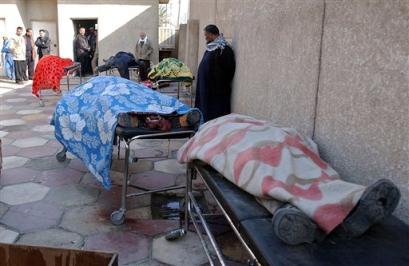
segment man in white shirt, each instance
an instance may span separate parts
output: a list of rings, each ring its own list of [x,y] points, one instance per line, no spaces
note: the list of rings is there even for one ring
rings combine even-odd
[[[25,40],[23,36],[22,35],[23,31],[23,27],[17,27],[16,34],[17,35],[11,38],[10,50],[12,54],[15,67],[15,73],[16,83],[21,84],[23,84],[23,81],[27,79],[26,72],[26,53]]]
[[[147,80],[147,71],[150,66],[150,63],[153,52],[153,49],[150,41],[147,37],[145,32],[141,32],[140,37],[136,45],[135,50],[135,57],[139,65],[139,72],[141,81]]]

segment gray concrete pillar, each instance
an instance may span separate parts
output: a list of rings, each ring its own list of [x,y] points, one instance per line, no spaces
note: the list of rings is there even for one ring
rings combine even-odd
[[[199,20],[188,20],[187,24],[186,45],[186,52],[185,57],[186,61],[185,62],[187,65],[191,70],[194,76],[196,76],[197,70],[198,62],[199,32]]]
[[[178,59],[182,61],[182,62],[186,62],[186,48],[187,28],[187,24],[181,24],[179,25],[179,29],[178,48]]]

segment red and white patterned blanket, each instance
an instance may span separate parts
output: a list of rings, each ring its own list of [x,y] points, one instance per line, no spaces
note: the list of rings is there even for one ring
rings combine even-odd
[[[294,129],[274,126],[271,122],[256,119],[243,115],[231,114],[210,121],[203,125],[193,138],[180,148],[178,152],[178,160],[185,163],[197,159],[205,162],[210,165],[226,178],[244,190],[261,199],[262,204],[273,213],[276,205],[266,203],[266,198],[290,203],[300,209],[314,221],[327,233],[331,232],[335,227],[341,223],[357,203],[365,188],[363,186],[342,181],[336,171],[320,158],[316,144],[311,139],[304,137]]]

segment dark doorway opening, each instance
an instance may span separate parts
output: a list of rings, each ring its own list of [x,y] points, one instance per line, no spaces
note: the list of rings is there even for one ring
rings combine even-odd
[[[74,33],[73,40],[74,40],[75,40],[75,38],[79,32],[80,27],[84,27],[86,31],[85,35],[88,36],[90,33],[90,29],[93,28],[97,30],[98,28],[98,20],[96,19],[72,19],[74,28]],[[73,52],[75,61],[79,61],[77,59],[75,48],[74,41],[73,42]]]

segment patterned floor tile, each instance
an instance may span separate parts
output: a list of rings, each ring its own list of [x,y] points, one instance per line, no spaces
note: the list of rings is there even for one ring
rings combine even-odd
[[[141,260],[149,256],[149,249],[151,241],[150,239],[144,236],[135,234],[130,232],[110,232],[88,237],[85,241],[84,250],[100,250],[109,252],[115,252],[119,253],[119,264],[122,265],[130,262],[135,261]]]
[[[19,139],[12,143],[12,145],[22,148],[26,148],[40,146],[44,145],[49,140],[38,137],[30,137],[32,138]]]
[[[200,241],[199,237],[194,233],[189,232],[182,238],[177,241],[167,241],[164,236],[158,238],[153,240],[152,251],[152,258],[161,262],[166,263],[172,265],[201,265],[208,262],[207,258]]]
[[[0,243],[5,243],[9,244],[14,243],[17,238],[18,238],[19,234],[20,233],[4,228],[6,227],[0,226]]]
[[[120,229],[111,223],[110,218],[110,211],[102,210],[100,206],[92,206],[85,206],[72,208],[66,211],[63,216],[60,226],[61,227],[69,231],[78,233],[84,236],[91,235],[113,231]]]
[[[92,203],[96,201],[99,193],[98,189],[81,185],[63,185],[65,186],[60,186],[52,188],[45,199],[48,202],[56,204],[60,206],[66,207],[84,205]]]
[[[42,132],[54,132],[54,126],[50,125],[39,125],[41,126],[36,126],[32,129],[33,131]]]
[[[25,234],[21,236],[17,243],[18,244],[30,245],[47,246],[57,248],[81,248],[83,244],[83,239],[79,234],[59,229],[47,229],[49,230],[39,231],[32,233]]]
[[[19,149],[19,151],[17,154],[17,155],[22,156],[26,158],[37,158],[42,157],[51,156],[56,154],[58,150],[56,147],[48,146],[49,145],[45,145],[38,147],[34,147]]]
[[[65,169],[59,168],[61,169],[57,169],[45,171],[42,172],[41,176],[36,179],[36,182],[49,187],[54,187],[64,185],[72,184],[76,184],[80,182],[81,178],[84,174],[84,173],[78,171],[73,169],[67,168],[63,168]]]
[[[9,133],[6,131],[0,131],[0,138],[6,137],[5,136]]]
[[[159,171],[172,174],[181,174],[186,172],[186,166],[182,164],[181,164],[175,159],[168,159],[166,160],[158,161],[154,163],[154,169],[157,171]]]
[[[41,201],[38,202],[25,204],[11,207],[7,213],[2,217],[0,221],[4,224],[13,228],[22,233],[34,232],[35,231],[47,229],[57,225],[63,213],[63,208],[55,206],[55,205]]]
[[[0,181],[0,185],[4,186],[7,185],[15,184],[24,183],[30,182],[34,180],[38,177],[41,176],[41,172],[32,169],[21,167],[17,168],[15,168],[2,170]]]
[[[35,114],[43,112],[41,111],[43,110],[33,109],[27,109],[25,110],[21,110],[16,112],[16,114],[20,115],[24,115]]]
[[[9,103],[18,103],[25,102],[28,100],[25,98],[14,98],[10,99],[7,99],[6,102]]]
[[[1,120],[0,122],[0,126],[5,126],[5,127],[9,126],[24,125],[27,123],[24,120],[20,119],[9,119],[7,120]]]
[[[174,186],[176,182],[176,176],[174,175],[156,171],[147,171],[142,173],[136,174],[131,176],[131,184],[140,187],[151,190],[153,189],[157,189],[167,187]]]
[[[23,166],[24,165],[28,162],[28,159],[23,157],[17,156],[7,156],[3,158],[3,169],[9,169]]]
[[[2,145],[2,152],[3,156],[13,156],[17,155],[20,150],[21,149],[12,145],[8,144],[9,145]]]
[[[61,168],[65,168],[69,164],[69,160],[62,162],[57,161],[56,157],[55,156],[51,156],[49,157],[44,157],[31,159],[27,164],[26,167],[41,171],[55,169]],[[46,144],[49,145],[49,143]]]
[[[0,191],[0,201],[10,205],[17,205],[32,202],[38,201],[44,198],[50,189],[42,185],[34,183],[23,183],[21,184],[12,185],[3,187]]]

